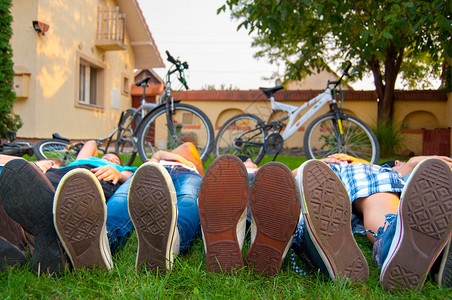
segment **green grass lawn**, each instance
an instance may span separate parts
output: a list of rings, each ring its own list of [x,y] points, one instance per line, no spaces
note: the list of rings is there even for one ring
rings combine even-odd
[[[27,267],[13,269],[0,273],[0,298],[5,299],[44,298],[86,298],[159,299],[163,298],[254,299],[362,299],[452,299],[452,289],[444,289],[439,287],[429,278],[421,291],[408,291],[389,294],[383,291],[379,285],[379,270],[373,262],[371,243],[363,236],[356,236],[359,245],[368,261],[370,272],[369,280],[364,283],[353,285],[346,281],[333,282],[314,271],[308,271],[308,276],[301,276],[292,271],[286,259],[279,276],[267,277],[254,273],[246,267],[232,275],[213,274],[207,273],[202,240],[199,236],[189,251],[177,257],[172,271],[168,273],[137,272],[134,267],[137,247],[137,234],[133,233],[128,240],[125,247],[113,255],[114,269],[110,272],[99,270],[91,272],[84,270],[76,270],[57,278],[45,276],[38,277]],[[288,164],[292,168],[297,167],[305,158],[281,157],[277,160]],[[243,252],[244,257],[249,247],[249,241],[246,241]]]

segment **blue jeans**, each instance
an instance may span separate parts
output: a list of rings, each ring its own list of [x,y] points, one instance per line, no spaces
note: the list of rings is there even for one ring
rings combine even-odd
[[[167,168],[173,182],[177,196],[177,201],[178,215],[177,222],[180,238],[180,253],[186,251],[197,235],[199,231],[200,223],[197,200],[202,177],[198,174],[188,171],[178,170],[171,168]],[[134,229],[133,224],[128,213],[128,205],[127,198],[130,185],[133,175],[126,182],[122,184],[114,194],[107,202],[107,218],[106,225],[107,233],[112,253],[125,243],[127,237]]]

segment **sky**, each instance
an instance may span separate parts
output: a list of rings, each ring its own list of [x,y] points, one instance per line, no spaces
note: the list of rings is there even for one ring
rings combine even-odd
[[[248,35],[248,31],[244,29],[237,30],[238,20],[231,20],[229,11],[217,14],[217,9],[224,5],[224,0],[167,0],[163,1],[147,0],[138,0],[139,4],[161,56],[167,68],[171,65],[166,60],[165,50],[169,50],[172,56],[188,63],[187,79],[190,90],[198,90],[209,85],[213,85],[218,89],[223,85],[227,88],[231,87],[243,90],[256,89],[260,87],[270,87],[275,86],[274,80],[264,80],[263,77],[269,77],[275,72],[283,73],[283,67],[270,64],[264,57],[258,60],[252,56],[258,50],[251,47],[252,37]],[[356,89],[374,89],[372,79],[366,82],[351,84]],[[166,72],[165,68],[154,69],[163,79]]]

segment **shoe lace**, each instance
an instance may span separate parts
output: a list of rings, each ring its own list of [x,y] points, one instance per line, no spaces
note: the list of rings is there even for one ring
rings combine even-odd
[[[299,265],[296,260],[295,253],[294,249],[292,247],[290,250],[290,264],[295,272],[299,275],[302,276],[306,276],[307,274]],[[304,228],[304,222],[300,222],[297,227],[296,231],[295,231],[293,240],[295,241],[299,241],[301,242],[303,234]]]

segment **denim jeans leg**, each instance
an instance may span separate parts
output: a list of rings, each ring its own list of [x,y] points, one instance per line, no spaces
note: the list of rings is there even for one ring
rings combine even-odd
[[[127,237],[134,229],[133,224],[129,215],[128,210],[128,193],[129,189],[132,179],[133,175],[118,188],[114,194],[107,202],[107,217],[106,226],[111,252],[114,253],[120,246],[124,245]]]
[[[180,246],[179,253],[182,253],[186,251],[198,234],[200,225],[200,221],[197,201],[202,177],[197,173],[180,170],[176,170],[172,169],[170,173],[175,189],[176,189],[178,214],[177,222],[180,238]]]

